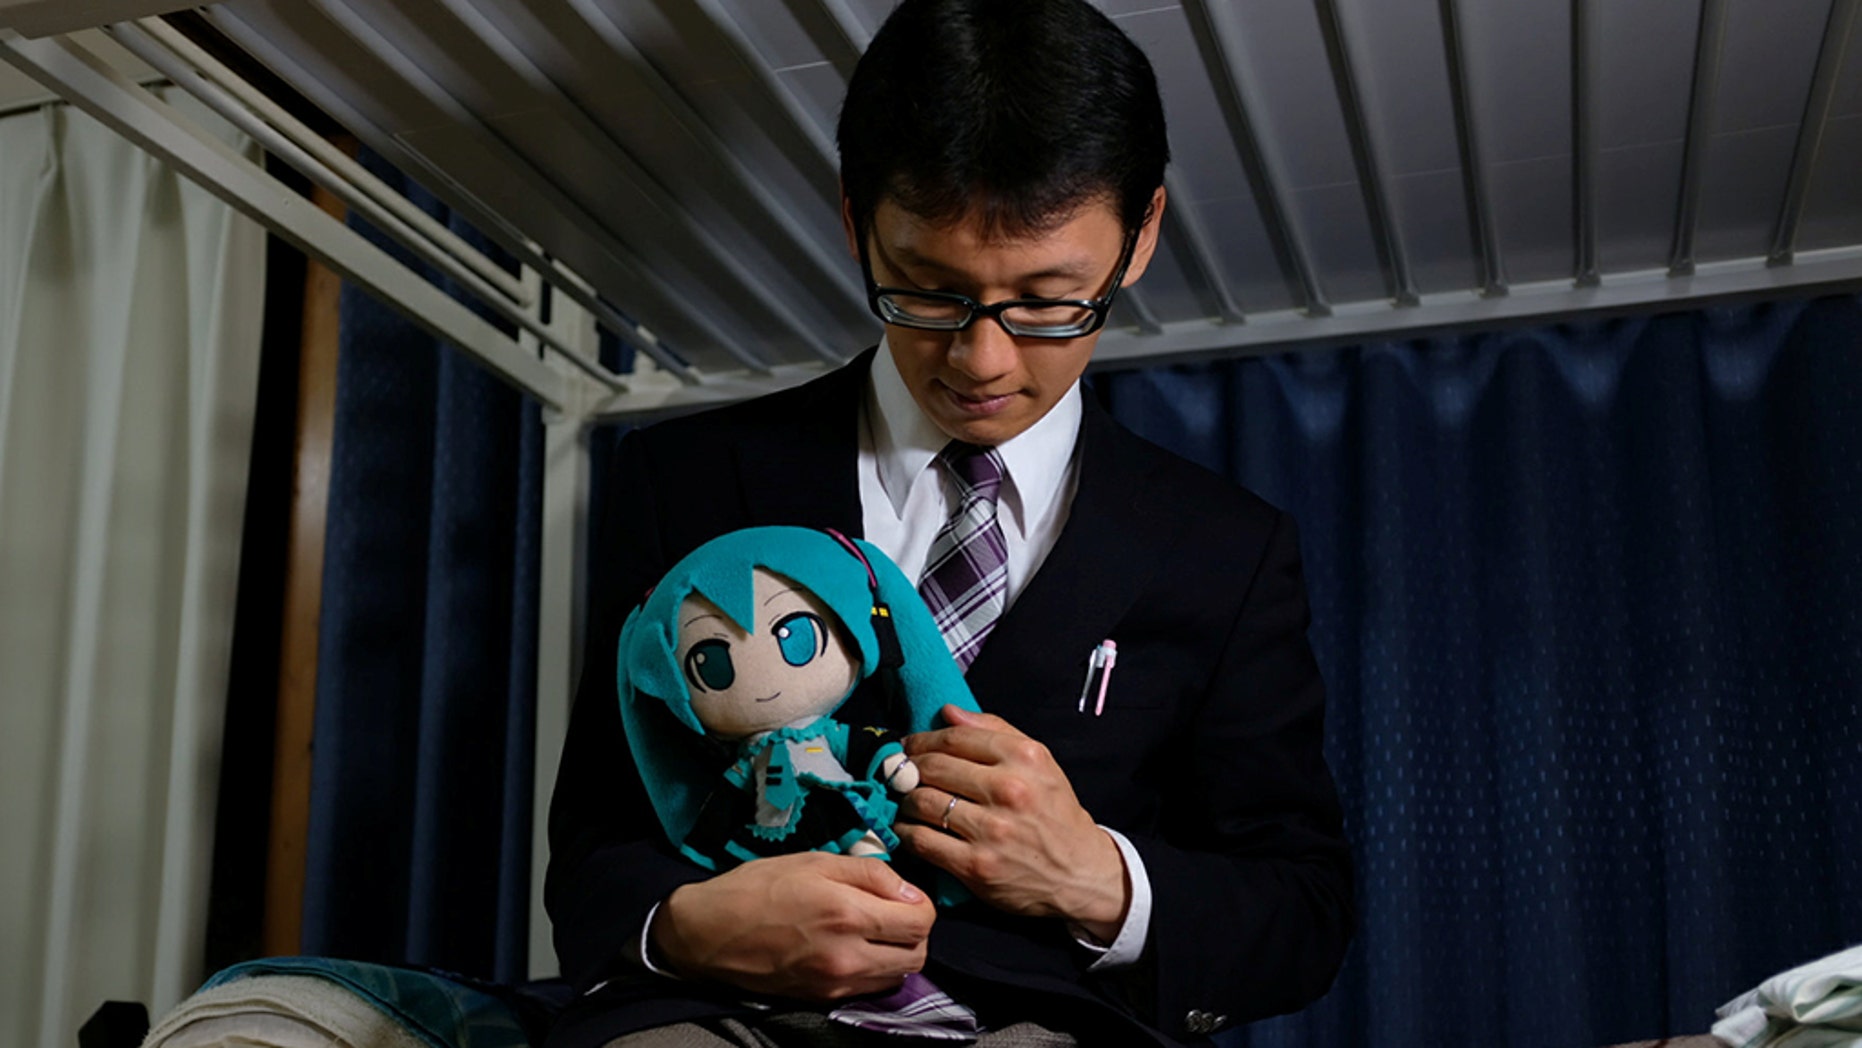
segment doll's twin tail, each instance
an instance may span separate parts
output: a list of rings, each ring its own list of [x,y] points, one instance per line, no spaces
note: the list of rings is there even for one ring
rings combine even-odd
[[[975,712],[979,708],[931,615],[914,585],[882,550],[863,540],[851,539],[832,529],[825,530],[864,565],[873,597],[872,626],[878,652],[875,672],[891,725],[904,725],[907,732],[927,731],[937,727],[937,714],[946,703]]]

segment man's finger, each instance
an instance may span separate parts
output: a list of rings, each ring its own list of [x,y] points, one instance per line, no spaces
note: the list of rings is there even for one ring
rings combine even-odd
[[[958,838],[927,825],[903,824],[895,827],[903,846],[929,863],[963,879],[968,867],[967,857],[974,847]]]
[[[819,996],[822,1000],[832,1001],[868,994],[885,992],[897,989],[907,974],[923,970],[926,958],[926,945],[922,941],[914,946],[895,946],[884,944],[870,944],[864,947],[855,966],[863,970],[858,974],[830,976],[830,985]]]
[[[833,860],[824,864],[825,875],[831,879],[863,891],[882,901],[916,905],[927,900],[922,891],[899,875],[889,864],[872,858],[844,856],[822,856]]]
[[[903,741],[904,750],[916,762],[921,755],[932,753],[946,753],[980,763],[999,763],[1009,759],[1014,747],[1027,745],[1027,736],[1014,735],[980,725],[958,725],[907,736]]]
[[[905,736],[903,746],[908,755],[935,750],[962,752],[951,747],[958,747],[982,753],[978,747],[987,747],[990,739],[1006,737],[1018,739],[1030,738],[1009,722],[994,714],[972,712],[951,704],[941,707],[941,717],[947,727]]]
[[[897,874],[889,864],[873,858],[836,856],[842,860],[828,865],[833,880],[857,890],[849,900],[850,908],[858,915],[854,925],[861,937],[874,944],[889,944],[910,948],[924,941],[935,919],[935,907],[921,890]]]
[[[909,816],[934,824],[939,823],[950,795],[977,801],[994,802],[994,784],[1001,774],[988,766],[932,752],[919,760],[921,780],[919,787],[900,798],[900,806]]]
[[[900,798],[898,803],[900,815],[908,819],[928,825],[942,827],[946,813],[954,813],[953,800],[961,801],[955,792],[942,787],[926,784]]]
[[[885,904],[876,911],[867,914],[868,925],[862,936],[875,949],[913,951],[919,949],[927,941],[936,918],[935,906],[928,903],[922,907],[903,908]],[[903,971],[912,969],[894,968],[889,963],[885,969]]]
[[[970,711],[953,704],[946,704],[940,711],[946,723],[955,726],[974,726],[1023,738],[1028,737],[1011,723],[999,716],[991,713]]]

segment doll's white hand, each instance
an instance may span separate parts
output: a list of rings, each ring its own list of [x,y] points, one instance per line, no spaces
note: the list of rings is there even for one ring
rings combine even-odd
[[[903,753],[897,753],[885,758],[880,765],[881,779],[893,792],[903,794],[916,789],[921,780],[920,772],[915,764]]]
[[[1102,941],[1112,941],[1124,920],[1132,892],[1119,848],[1081,806],[1067,778],[1047,748],[999,717],[945,706],[942,714],[950,727],[908,736],[903,744],[920,771],[921,785],[900,802],[901,819],[894,827],[906,847],[954,876],[985,902],[1012,913],[1066,918]]]

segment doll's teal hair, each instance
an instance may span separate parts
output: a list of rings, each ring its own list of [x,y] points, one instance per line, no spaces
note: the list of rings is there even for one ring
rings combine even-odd
[[[933,619],[913,585],[882,551],[868,543],[802,527],[772,526],[737,530],[709,541],[678,562],[625,621],[617,655],[617,680],[621,713],[629,745],[668,838],[677,848],[689,831],[706,796],[716,784],[718,769],[696,754],[690,740],[669,731],[665,716],[646,704],[658,705],[693,733],[705,733],[691,706],[689,687],[676,655],[680,606],[693,593],[704,596],[743,630],[754,628],[754,570],[759,567],[811,591],[836,619],[832,625],[859,656],[861,681],[881,667],[882,645],[874,626],[875,593],[888,610],[904,658],[897,670],[906,723],[884,725],[901,733],[931,730],[944,703],[978,709]]]

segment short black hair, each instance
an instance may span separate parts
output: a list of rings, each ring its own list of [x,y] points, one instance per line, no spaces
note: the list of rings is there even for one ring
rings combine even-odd
[[[1114,204],[1128,232],[1141,226],[1170,156],[1164,114],[1152,66],[1142,49],[1087,0],[903,0],[887,19],[854,69],[837,129],[842,185],[862,237],[880,200],[889,197],[907,212],[934,223],[953,222],[978,208],[986,234],[1013,236],[1045,229],[1072,216],[1083,204],[1103,198]]]

